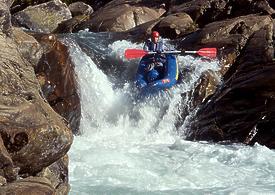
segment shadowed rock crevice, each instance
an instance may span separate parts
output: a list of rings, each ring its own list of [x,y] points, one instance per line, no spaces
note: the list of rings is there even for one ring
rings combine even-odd
[[[1,134],[4,142],[5,147],[6,147],[9,153],[14,153],[20,151],[24,146],[28,144],[28,137],[27,133],[23,132],[18,133],[13,136],[14,135],[8,135],[10,134],[4,132]]]

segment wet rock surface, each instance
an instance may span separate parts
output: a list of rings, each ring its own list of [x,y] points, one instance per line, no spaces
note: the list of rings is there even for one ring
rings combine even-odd
[[[268,125],[273,123],[271,116],[274,114],[272,103],[274,94],[274,61],[272,61],[272,54],[274,51],[270,52],[270,45],[272,30],[268,26],[255,32],[247,43],[238,60],[232,66],[225,76],[225,80],[223,84],[207,102],[204,102],[199,110],[188,134],[188,138],[192,140],[207,140],[220,141],[229,140],[237,142],[247,143],[251,144],[257,142],[272,148],[274,147],[274,136],[273,127]],[[257,128],[255,137],[250,138],[248,137],[253,128]],[[260,133],[265,137],[261,139]],[[270,136],[267,140],[267,134]]]
[[[79,134],[79,127],[81,115],[80,101],[77,84],[75,76],[74,67],[70,59],[69,52],[69,48],[65,45],[59,41],[55,35],[42,35],[38,34],[34,35],[39,42],[45,50],[43,55],[35,68],[35,72],[41,87],[44,96],[54,110],[66,119],[70,127],[75,134]]]

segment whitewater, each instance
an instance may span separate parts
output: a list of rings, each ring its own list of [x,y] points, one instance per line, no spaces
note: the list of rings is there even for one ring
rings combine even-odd
[[[182,82],[168,92],[140,101],[136,99],[137,92],[133,84],[133,78],[138,64],[138,60],[127,61],[123,56],[125,48],[142,48],[141,44],[134,44],[129,41],[112,41],[109,33],[93,33],[83,32],[76,35],[66,36],[65,41],[70,47],[70,54],[74,64],[79,87],[81,102],[82,115],[80,127],[81,135],[74,137],[74,141],[69,153],[69,180],[71,187],[70,195],[123,195],[150,194],[155,195],[198,194],[275,194],[275,152],[258,144],[252,147],[239,144],[223,145],[204,142],[193,142],[184,140],[184,131],[196,109],[190,111],[179,129],[176,129],[175,124],[179,117],[180,113],[179,104],[188,104],[192,97],[180,95],[193,90],[202,73],[209,70],[214,71],[219,71],[219,63],[215,61],[207,61],[191,56],[178,56],[178,63],[181,69],[188,72]]]

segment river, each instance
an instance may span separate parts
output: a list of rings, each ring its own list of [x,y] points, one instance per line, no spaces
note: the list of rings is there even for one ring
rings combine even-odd
[[[186,95],[184,100],[180,94],[193,90],[201,74],[209,69],[213,71],[219,71],[219,63],[215,61],[210,62],[191,56],[178,56],[178,63],[181,69],[191,70],[183,79],[181,83],[168,92],[140,101],[136,99],[137,92],[133,85],[133,77],[139,60],[126,61],[123,56],[125,48],[142,48],[141,44],[134,44],[128,41],[114,41],[111,34],[105,33],[94,33],[82,32],[78,34],[66,37],[65,42],[70,45],[71,56],[75,65],[81,99],[82,118],[80,127],[81,135],[74,137],[74,142],[69,152],[69,177],[71,188],[70,195],[125,195],[150,194],[155,195],[198,194],[240,194],[244,195],[263,194],[275,194],[275,152],[258,144],[252,147],[239,144],[223,145],[204,142],[192,142],[184,140],[184,130],[190,121],[195,110],[189,113],[179,130],[176,130],[175,124],[180,113],[179,104],[187,103],[193,98]]]

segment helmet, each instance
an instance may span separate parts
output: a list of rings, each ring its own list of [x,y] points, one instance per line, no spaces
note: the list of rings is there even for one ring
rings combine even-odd
[[[154,31],[151,33],[151,35],[153,38],[161,36],[159,34],[159,32],[155,31]]]

